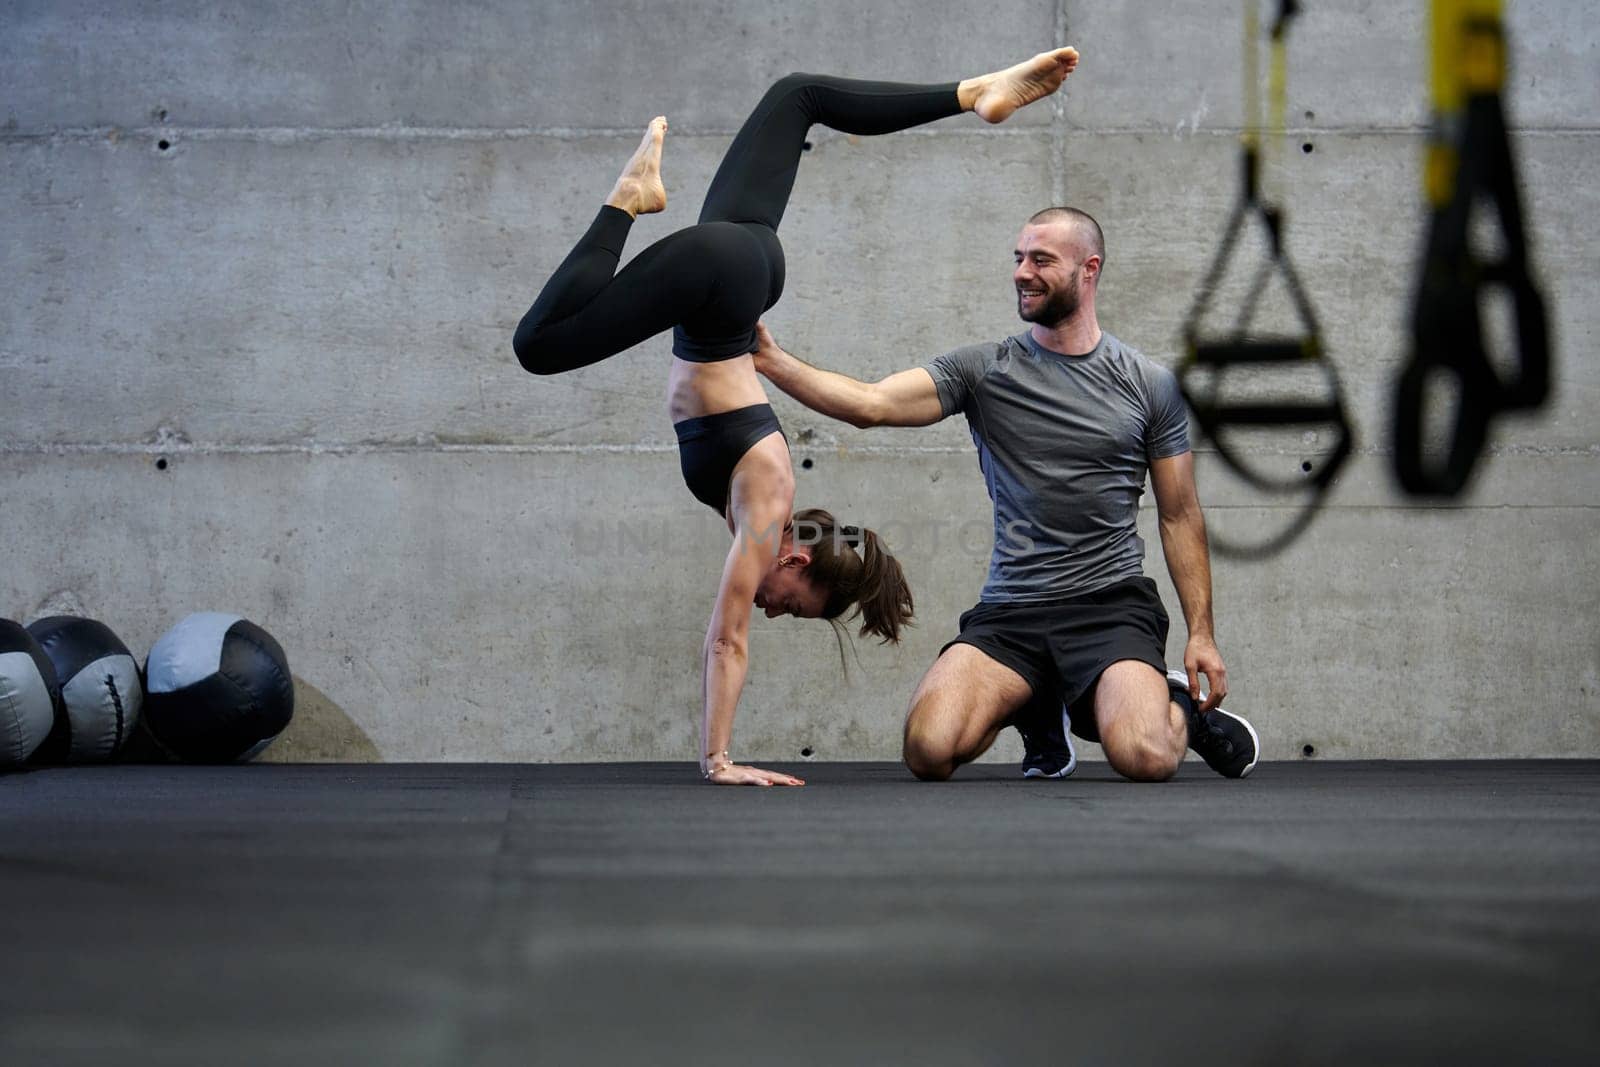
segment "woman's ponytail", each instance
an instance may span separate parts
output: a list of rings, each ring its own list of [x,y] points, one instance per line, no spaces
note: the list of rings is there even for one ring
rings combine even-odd
[[[806,570],[809,579],[828,593],[822,617],[833,621],[853,607],[861,619],[860,636],[874,635],[887,643],[898,643],[902,628],[910,623],[914,613],[914,601],[901,565],[887,550],[876,531],[839,523],[832,514],[822,509],[807,509],[794,515],[796,545],[807,547],[813,560]]]
[[[878,534],[871,530],[861,530],[860,552],[862,560],[861,583],[856,597],[862,622],[860,636],[872,634],[886,642],[898,643],[901,627],[911,619],[914,609],[913,598],[900,563],[886,551]]]

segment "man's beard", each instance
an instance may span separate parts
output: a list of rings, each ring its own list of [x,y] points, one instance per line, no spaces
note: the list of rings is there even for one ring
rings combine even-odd
[[[1042,302],[1031,313],[1024,311],[1020,289],[1018,295],[1018,314],[1023,321],[1040,324],[1048,328],[1055,328],[1075,315],[1081,304],[1081,288],[1079,279],[1075,274],[1070,285],[1049,293]]]

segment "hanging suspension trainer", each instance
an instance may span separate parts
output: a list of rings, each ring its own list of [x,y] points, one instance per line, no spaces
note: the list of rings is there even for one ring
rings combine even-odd
[[[1541,407],[1549,395],[1550,355],[1546,306],[1532,277],[1516,174],[1502,106],[1506,67],[1506,43],[1499,0],[1434,0],[1432,10],[1432,81],[1434,124],[1423,175],[1431,219],[1412,312],[1410,357],[1397,380],[1394,416],[1394,468],[1402,489],[1415,496],[1455,497],[1466,487],[1488,438],[1490,420],[1501,412]],[[1514,370],[1504,377],[1491,360],[1483,326],[1484,300],[1497,286],[1509,296],[1515,316]],[[1429,459],[1423,430],[1429,381],[1453,377],[1459,393],[1448,448],[1441,459]],[[1474,207],[1485,201],[1492,205],[1503,241],[1503,254],[1493,259],[1482,257],[1471,244]]]
[[[1267,540],[1245,546],[1214,535],[1211,543],[1221,555],[1254,558],[1270,555],[1287,546],[1305,529],[1353,447],[1353,431],[1346,413],[1336,369],[1326,357],[1319,321],[1287,251],[1285,208],[1262,195],[1262,154],[1279,146],[1284,138],[1287,91],[1287,28],[1300,9],[1296,0],[1280,0],[1270,32],[1271,137],[1263,137],[1257,71],[1259,27],[1254,0],[1244,0],[1244,91],[1246,118],[1240,144],[1241,193],[1233,208],[1221,243],[1200,286],[1184,324],[1184,353],[1178,368],[1179,385],[1203,435],[1235,474],[1257,489],[1274,494],[1311,492],[1311,498],[1294,522]],[[1279,427],[1312,426],[1332,427],[1333,445],[1307,472],[1286,476],[1266,473],[1250,463],[1230,443],[1227,429],[1239,426]],[[1285,401],[1224,402],[1220,389],[1227,370],[1272,366],[1315,366],[1321,373],[1323,388],[1321,398]],[[1240,238],[1253,221],[1258,221],[1265,232],[1268,254],[1258,269],[1229,333],[1204,334],[1201,327]],[[1298,334],[1256,335],[1250,330],[1260,301],[1275,271],[1282,278],[1299,326]]]

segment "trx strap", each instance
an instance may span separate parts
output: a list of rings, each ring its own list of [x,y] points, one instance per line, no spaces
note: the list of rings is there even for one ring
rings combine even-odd
[[[1432,80],[1434,124],[1424,170],[1431,222],[1413,306],[1411,355],[1397,382],[1394,426],[1395,472],[1403,489],[1412,495],[1454,497],[1465,487],[1487,438],[1490,419],[1502,411],[1540,407],[1549,394],[1550,354],[1545,304],[1531,277],[1521,207],[1501,100],[1506,64],[1500,0],[1432,0]],[[1422,439],[1427,380],[1441,375],[1454,377],[1459,395],[1449,447],[1442,460],[1429,461]],[[1515,316],[1515,371],[1503,378],[1489,358],[1482,320],[1483,299],[1494,286],[1508,294]],[[1473,207],[1491,203],[1503,238],[1503,255],[1486,259],[1470,247]]]
[[[1352,451],[1353,438],[1334,364],[1326,359],[1317,317],[1289,257],[1284,239],[1285,219],[1281,204],[1269,204],[1260,193],[1263,140],[1257,86],[1258,26],[1254,0],[1245,0],[1245,129],[1241,139],[1242,193],[1231,214],[1223,239],[1184,323],[1184,354],[1177,371],[1178,383],[1201,431],[1232,470],[1250,485],[1269,493],[1311,492],[1311,498],[1295,521],[1269,539],[1249,545],[1234,544],[1213,534],[1211,542],[1220,554],[1239,557],[1265,557],[1287,546],[1309,523],[1336,474]],[[1225,429],[1240,426],[1272,427],[1329,426],[1337,435],[1332,449],[1316,464],[1292,476],[1273,475],[1252,467],[1230,443]],[[1284,402],[1223,402],[1220,387],[1227,370],[1288,364],[1318,367],[1325,385],[1320,399]],[[1259,220],[1266,232],[1269,255],[1259,268],[1230,333],[1202,335],[1201,326],[1240,237],[1253,219]],[[1296,0],[1280,0],[1271,31],[1270,93],[1273,137],[1266,139],[1268,149],[1282,145],[1287,92],[1286,36],[1289,20],[1299,12]],[[1275,269],[1282,278],[1300,326],[1300,333],[1260,337],[1249,330],[1258,304]],[[1196,377],[1206,378],[1210,387],[1202,388]]]

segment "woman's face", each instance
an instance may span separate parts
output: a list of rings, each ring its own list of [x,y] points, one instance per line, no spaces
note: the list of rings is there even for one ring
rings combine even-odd
[[[777,559],[758,587],[754,600],[755,606],[764,611],[769,618],[787,614],[805,618],[820,618],[827,601],[827,593],[810,581],[804,570],[810,559],[802,553]]]

